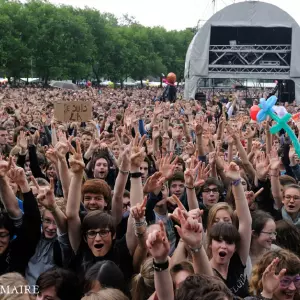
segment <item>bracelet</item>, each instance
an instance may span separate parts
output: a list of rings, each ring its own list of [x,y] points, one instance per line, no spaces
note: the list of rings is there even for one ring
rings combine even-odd
[[[132,179],[133,178],[140,178],[142,174],[141,172],[137,172],[135,173],[130,173]]]
[[[194,248],[190,248],[192,247],[188,246],[190,251],[193,253],[197,253],[200,252],[201,248],[202,250],[202,245],[199,246],[201,247]]]
[[[279,175],[276,175],[270,174],[271,177],[279,177]]]
[[[134,225],[136,227],[140,227],[147,226],[147,224],[146,220],[139,222],[135,222]]]
[[[241,178],[238,179],[231,182],[233,183],[230,183],[234,186],[238,186],[240,184],[241,180]]]
[[[258,297],[262,300],[272,300],[272,298],[267,298],[262,295],[262,291],[260,294],[260,297]]]
[[[154,258],[153,261],[153,267],[154,271],[159,272],[161,272],[167,269],[168,269],[169,265],[169,261],[168,260],[164,263],[155,263]]]
[[[196,186],[190,187],[186,185],[185,184],[185,188],[192,190],[196,188],[194,187]]]
[[[119,170],[120,173],[125,175],[129,174],[129,171],[124,171],[120,169]]]

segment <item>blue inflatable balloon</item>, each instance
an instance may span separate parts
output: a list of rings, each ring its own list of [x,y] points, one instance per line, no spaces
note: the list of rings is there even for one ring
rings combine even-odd
[[[261,109],[258,114],[257,117],[257,121],[260,123],[264,121],[267,117],[269,114],[274,112],[273,107],[276,103],[277,102],[277,98],[276,96],[272,96],[266,100],[263,98],[260,99],[260,103],[259,106]]]

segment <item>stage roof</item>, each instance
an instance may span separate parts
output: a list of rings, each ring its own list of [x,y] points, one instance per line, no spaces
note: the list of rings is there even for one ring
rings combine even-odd
[[[290,75],[285,78],[277,78],[280,79],[291,79],[295,81],[297,101],[300,101],[300,28],[296,21],[287,13],[275,5],[259,1],[247,1],[229,5],[215,14],[205,23],[203,27],[199,29],[189,46],[186,56],[185,67],[185,98],[193,98],[196,92],[198,77],[211,78],[216,78],[214,74],[209,74],[208,66],[209,62],[209,51],[210,45],[211,27],[223,26],[224,27],[284,27],[292,29],[292,45],[291,62]],[[276,76],[271,76],[268,78],[263,74],[258,74],[257,78],[268,79],[277,79]],[[228,74],[228,79],[234,74]],[[241,78],[248,78],[243,75]],[[232,77],[238,77],[237,74]]]

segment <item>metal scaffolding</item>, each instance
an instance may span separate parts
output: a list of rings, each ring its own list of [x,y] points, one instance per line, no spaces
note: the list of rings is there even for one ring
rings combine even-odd
[[[226,72],[241,73],[264,73],[268,74],[272,73],[289,74],[290,68],[291,45],[212,45],[209,50],[210,56],[209,72],[213,72],[222,73]]]

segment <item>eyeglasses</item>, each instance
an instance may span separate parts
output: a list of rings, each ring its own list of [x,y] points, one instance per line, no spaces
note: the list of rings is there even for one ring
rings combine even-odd
[[[268,234],[269,236],[273,236],[276,237],[277,236],[277,232],[269,232],[261,231],[261,233]]]
[[[50,224],[57,226],[56,222],[49,219],[42,219],[42,222],[47,225],[52,225]]]
[[[87,232],[86,235],[87,237],[91,239],[96,237],[98,233],[101,236],[99,237],[104,237],[109,236],[107,235],[111,232],[110,231],[109,229],[101,229],[103,230],[97,231],[92,230]]]
[[[294,277],[292,277],[286,276],[281,279],[280,282],[280,286],[284,288],[285,288],[289,287],[292,282],[293,282],[296,288],[299,289],[300,289],[300,276],[298,275]]]
[[[0,238],[5,238],[9,236],[10,234],[6,232],[0,232]]]
[[[298,196],[285,195],[284,198],[289,201],[292,199],[295,201],[299,201],[300,199],[300,197]]]
[[[212,192],[214,194],[219,193],[218,189],[216,188],[211,189],[207,188],[203,189],[203,192],[206,193],[211,193]]]

